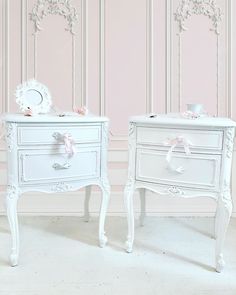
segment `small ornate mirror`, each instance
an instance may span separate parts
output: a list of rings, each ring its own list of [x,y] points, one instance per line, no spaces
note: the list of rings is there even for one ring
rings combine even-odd
[[[16,100],[17,104],[19,105],[21,110],[24,112],[28,110],[30,108],[31,110],[34,114],[47,113],[50,111],[51,104],[52,104],[51,100],[51,96],[47,87],[44,85],[35,80],[29,80],[17,86],[16,93],[15,92]]]

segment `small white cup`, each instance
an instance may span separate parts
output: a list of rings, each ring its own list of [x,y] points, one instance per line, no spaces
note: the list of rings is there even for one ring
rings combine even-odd
[[[187,110],[197,114],[199,114],[203,113],[203,105],[201,104],[187,104]]]

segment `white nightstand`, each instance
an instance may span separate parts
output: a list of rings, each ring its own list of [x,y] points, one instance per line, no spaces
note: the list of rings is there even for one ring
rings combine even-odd
[[[207,117],[195,119],[186,119],[177,114],[172,114],[168,115],[160,115],[155,118],[150,118],[146,116],[141,116],[130,118],[129,135],[129,162],[128,181],[125,190],[125,202],[128,214],[128,229],[127,252],[131,252],[133,247],[134,233],[133,194],[135,189],[140,189],[141,205],[141,214],[140,218],[142,224],[145,213],[145,190],[148,189],[159,194],[186,198],[207,196],[216,200],[218,204],[217,208],[215,225],[216,243],[216,270],[219,272],[223,269],[224,263],[222,251],[226,232],[232,210],[232,201],[230,191],[231,169],[235,129],[236,123],[230,119],[224,118],[215,118]]]
[[[62,117],[46,115],[40,115],[32,117],[26,117],[22,115],[14,114],[9,114],[4,117],[6,128],[7,153],[8,165],[8,182],[6,198],[6,206],[12,237],[12,249],[10,257],[11,266],[17,265],[19,253],[19,239],[17,213],[17,203],[19,196],[23,193],[31,191],[37,191],[49,193],[74,191],[86,186],[85,213],[86,220],[89,216],[88,207],[88,203],[91,191],[91,185],[98,185],[102,190],[103,196],[100,214],[99,231],[99,242],[101,247],[105,246],[107,239],[105,235],[104,228],[105,217],[110,195],[110,188],[107,176],[107,154],[108,132],[108,119],[103,117],[87,116],[68,116]],[[65,133],[74,143],[73,145],[76,150],[74,154],[69,156],[65,151]]]

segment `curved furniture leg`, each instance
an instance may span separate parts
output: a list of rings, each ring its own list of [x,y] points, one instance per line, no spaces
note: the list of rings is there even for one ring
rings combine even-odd
[[[19,250],[19,232],[18,228],[17,207],[17,203],[19,195],[19,190],[15,187],[9,186],[7,190],[6,199],[6,208],[9,225],[12,238],[12,245],[10,257],[10,262],[11,266],[15,266],[18,264]]]
[[[124,200],[127,213],[128,228],[128,232],[126,244],[126,251],[129,253],[131,253],[133,249],[134,235],[134,219],[133,200],[133,195],[134,189],[133,185],[127,184],[125,188],[124,196]]]
[[[216,240],[217,237],[217,232],[219,224],[219,214],[218,205],[216,211],[215,215],[215,219],[214,232],[214,236]]]
[[[85,188],[85,194],[84,209],[84,220],[85,222],[89,222],[90,217],[89,210],[89,203],[91,196],[91,192],[92,186],[90,185],[86,187]]]
[[[225,264],[223,256],[223,248],[226,234],[232,211],[232,201],[231,197],[230,192],[224,192],[219,198],[218,202],[217,211],[217,221],[216,226],[217,224],[216,233],[217,236],[216,241],[216,271],[220,273],[223,269]]]
[[[104,181],[101,186],[102,190],[102,199],[100,211],[99,226],[99,243],[100,247],[104,247],[106,245],[107,241],[107,237],[106,237],[104,228],[105,226],[105,221],[107,210],[109,204],[110,194],[110,186],[108,182],[109,181]]]
[[[145,196],[146,190],[145,188],[141,188],[139,189],[140,199],[141,208],[140,219],[140,226],[144,226],[144,220],[146,216],[146,198]]]

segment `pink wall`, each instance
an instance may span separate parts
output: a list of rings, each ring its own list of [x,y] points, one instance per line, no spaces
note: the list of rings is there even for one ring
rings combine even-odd
[[[71,1],[79,13],[79,21],[76,27],[74,68],[75,66],[75,104],[87,103],[89,107],[94,113],[99,114],[101,109],[101,99],[104,106],[105,115],[109,116],[111,120],[111,128],[116,137],[123,138],[127,133],[127,124],[129,115],[146,113],[149,87],[147,79],[149,68],[148,61],[151,54],[152,68],[152,97],[153,111],[160,112],[166,111],[168,100],[171,100],[169,110],[178,111],[178,77],[179,73],[178,30],[178,25],[174,18],[174,13],[179,4],[180,0],[138,0],[114,0],[104,1],[104,31],[102,37],[99,30],[101,26],[99,0]],[[207,16],[194,16],[186,21],[187,31],[182,34],[181,55],[181,110],[185,109],[185,104],[189,102],[203,102],[208,112],[214,115],[217,111],[216,66],[217,40],[216,35],[210,29],[213,23]],[[2,98],[5,102],[5,93],[9,92],[9,111],[17,111],[13,93],[16,87],[22,80],[34,77],[34,49],[33,26],[29,18],[29,13],[36,1],[32,0],[23,1],[15,0],[8,3],[4,0],[1,3],[1,12],[5,18],[6,9],[9,15],[8,26],[2,22],[3,27],[0,32],[1,48],[1,67],[8,54],[9,68],[8,86],[2,69],[0,80],[2,92]],[[72,73],[73,69],[72,50],[72,35],[65,30],[66,24],[65,18],[58,16],[48,16],[41,23],[43,30],[38,34],[36,52],[37,78],[49,86],[53,96],[54,104],[63,109],[71,109],[73,103],[72,98]],[[226,0],[218,0],[216,4],[221,7],[223,14],[220,30],[219,45],[219,102],[221,115],[230,115],[229,104],[227,68],[228,64],[227,30],[229,13],[228,8],[230,1]],[[152,28],[148,27],[148,2],[152,7]],[[232,22],[235,23],[235,4],[232,0]],[[102,74],[103,78],[104,94],[101,98],[100,80]],[[5,45],[6,36],[4,32],[8,32],[9,44],[8,50]],[[167,68],[167,62],[170,57],[171,66]],[[171,99],[168,95],[168,86],[171,91]],[[152,52],[150,50],[148,41],[152,43]],[[101,72],[101,62],[103,62],[104,72]],[[235,44],[234,33],[232,43],[234,49]],[[171,24],[166,27],[169,17]],[[103,53],[105,59],[99,59]],[[169,76],[170,84],[166,85]],[[2,104],[3,109],[8,108]],[[234,96],[234,84],[232,91]]]

